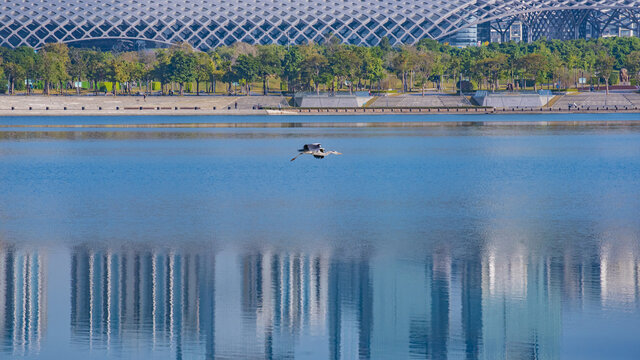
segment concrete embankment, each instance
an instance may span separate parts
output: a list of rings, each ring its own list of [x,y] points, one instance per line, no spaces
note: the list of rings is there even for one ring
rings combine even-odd
[[[81,116],[122,115],[231,115],[266,114],[266,111],[257,111],[258,108],[285,108],[289,106],[285,97],[281,96],[152,96],[145,97],[141,96],[46,96],[35,95],[30,96],[0,96],[0,116]]]
[[[405,95],[380,98],[365,107],[301,108],[289,107],[286,98],[279,96],[246,96],[242,97],[222,96],[153,96],[145,98],[138,96],[0,96],[0,116],[124,116],[137,115],[189,116],[200,115],[373,115],[398,114],[505,114],[524,113],[528,114],[547,113],[640,113],[640,94],[634,93],[614,94],[589,93],[585,94],[563,95],[548,107],[484,107],[471,105],[464,97],[449,95],[433,95],[427,96]]]

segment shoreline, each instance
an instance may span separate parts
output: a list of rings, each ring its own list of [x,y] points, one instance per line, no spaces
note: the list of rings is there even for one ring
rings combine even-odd
[[[214,123],[166,123],[144,124],[23,124],[16,125],[6,124],[0,124],[0,131],[11,131],[8,129],[36,129],[40,128],[51,129],[59,128],[64,129],[157,129],[165,128],[176,129],[183,128],[187,129],[210,128],[416,128],[439,127],[583,127],[640,126],[640,120],[612,120],[550,121],[424,121],[402,122],[244,122],[232,123],[228,122]]]
[[[586,109],[582,110],[538,109],[508,109],[464,108],[394,108],[390,109],[376,108],[330,109],[311,109],[298,108],[278,110],[269,109],[209,110],[204,109],[152,110],[147,109],[139,110],[124,109],[82,110],[71,109],[65,110],[59,109],[39,110],[0,110],[0,122],[3,118],[12,117],[27,117],[50,116],[57,117],[70,116],[74,117],[85,116],[285,116],[289,115],[320,116],[345,115],[449,115],[453,114],[460,115],[505,115],[538,114],[640,114],[640,109]]]
[[[20,96],[0,96],[0,124],[3,117],[56,116],[54,117],[75,116],[222,116],[311,115],[387,115],[410,114],[416,115],[439,114],[464,114],[469,115],[496,114],[602,114],[619,113],[640,114],[640,93],[631,92],[606,94],[596,93],[581,93],[573,95],[557,95],[554,101],[544,106],[532,107],[488,106],[473,106],[464,97],[448,94],[433,94],[422,96],[408,94],[374,98],[373,102],[361,107],[291,107],[287,98],[273,95],[263,96],[153,96],[145,98],[140,96],[44,96],[40,95]]]

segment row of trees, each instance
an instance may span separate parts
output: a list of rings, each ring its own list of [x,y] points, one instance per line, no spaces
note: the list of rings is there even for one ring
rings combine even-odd
[[[185,85],[195,83],[196,92],[200,95],[201,85],[205,84],[203,91],[215,91],[217,82],[225,83],[228,93],[238,86],[245,94],[250,94],[253,86],[261,86],[264,94],[269,92],[270,79],[278,79],[282,91],[327,91],[389,88],[390,84],[399,83],[403,92],[421,90],[431,86],[441,91],[450,83],[452,90],[467,86],[495,90],[506,84],[512,84],[515,88],[532,86],[536,89],[543,84],[566,88],[578,86],[578,78],[589,78],[590,82],[610,84],[614,70],[627,69],[636,82],[640,83],[640,38],[612,38],[592,40],[552,41],[541,40],[531,43],[494,43],[483,46],[460,49],[428,39],[422,40],[415,45],[391,46],[385,38],[379,46],[369,47],[342,44],[332,37],[323,43],[291,46],[238,44],[220,47],[207,53],[193,50],[188,44],[177,44],[173,48],[120,53],[106,52],[93,49],[68,48],[64,43],[48,44],[38,51],[25,47],[14,49],[0,48],[0,77],[7,80],[9,94],[26,82],[42,81],[45,95],[55,88],[61,91],[74,82],[88,81],[92,91],[101,91],[99,83],[110,82],[115,95],[118,82],[123,93],[131,93],[133,83],[149,92],[151,81],[160,82],[163,94],[177,86],[181,95],[184,91]]]

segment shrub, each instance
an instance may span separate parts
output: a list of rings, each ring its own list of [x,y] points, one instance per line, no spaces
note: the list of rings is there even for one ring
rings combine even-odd
[[[462,80],[462,82],[458,81],[456,84],[456,87],[459,91],[462,85],[462,91],[465,92],[470,92],[476,89],[476,88],[475,84],[471,81],[466,80]]]
[[[617,85],[619,82],[619,71],[612,71],[609,77],[609,84],[612,85]]]

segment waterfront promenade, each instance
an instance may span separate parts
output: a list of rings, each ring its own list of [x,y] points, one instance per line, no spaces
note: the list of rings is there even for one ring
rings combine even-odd
[[[282,96],[150,96],[75,96],[0,96],[0,116],[76,116],[149,115],[294,115],[369,114],[452,114],[472,114],[485,113],[490,114],[513,113],[579,113],[640,112],[640,93],[632,92],[606,94],[599,92],[556,95],[548,105],[539,107],[514,107],[502,108],[475,106],[466,98],[461,96],[432,94],[425,96],[410,94],[375,98],[363,107],[341,108],[302,108],[289,106],[289,99]]]

